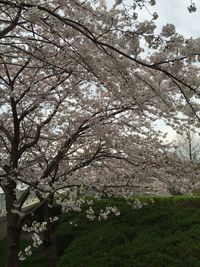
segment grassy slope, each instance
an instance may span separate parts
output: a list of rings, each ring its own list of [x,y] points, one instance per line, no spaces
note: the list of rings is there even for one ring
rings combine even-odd
[[[174,199],[167,199],[158,200],[154,203],[137,210],[132,209],[122,202],[110,203],[108,205],[118,205],[121,210],[121,216],[108,219],[108,221],[101,223],[98,222],[90,223],[80,214],[72,219],[78,226],[70,226],[66,214],[63,218],[63,222],[59,226],[57,233],[59,243],[68,246],[56,267],[112,267],[116,266],[123,267],[182,267],[196,267],[200,266],[200,200],[194,198]],[[99,204],[94,207],[98,210],[103,203]],[[73,240],[69,245],[67,243]]]
[[[94,209],[98,211],[107,205],[114,206],[118,206],[121,212],[119,217],[112,216],[106,222],[98,222],[98,220],[91,222],[86,218],[85,213],[74,214],[70,213],[63,215],[56,231],[56,252],[59,259],[56,267],[194,267],[200,267],[200,198],[180,198],[176,198],[168,198],[156,199],[155,203],[147,205],[141,209],[135,210],[122,201],[102,201],[94,205]],[[47,253],[45,257],[43,252],[35,253],[22,264],[22,267],[37,267],[50,266],[46,264]],[[0,266],[3,266],[3,242],[0,242]],[[147,202],[150,198],[142,198]],[[70,221],[74,223],[71,226]]]

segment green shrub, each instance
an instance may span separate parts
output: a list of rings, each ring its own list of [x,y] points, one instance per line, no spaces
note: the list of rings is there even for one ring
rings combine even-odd
[[[200,197],[177,196],[168,198],[154,197],[154,204],[150,197],[140,197],[142,202],[150,203],[140,209],[134,209],[123,200],[118,199],[94,201],[93,208],[96,214],[107,206],[117,206],[121,212],[120,216],[111,216],[105,221],[99,222],[97,219],[92,222],[87,219],[85,213],[86,205],[81,213],[70,212],[62,215],[56,226],[55,236],[56,244],[55,251],[49,251],[45,252],[43,247],[34,251],[32,256],[22,263],[22,267],[48,266],[48,260],[51,260],[51,253],[56,253],[57,259],[57,263],[56,267],[122,267],[200,267]],[[3,244],[6,241],[0,241],[0,266],[3,266]],[[22,242],[23,247],[27,245],[27,242]]]
[[[104,222],[87,223],[86,219],[82,218],[84,226],[78,230],[69,243],[63,255],[57,265],[57,267],[110,267],[114,266],[125,267],[192,267],[196,267],[200,266],[200,212],[195,203],[192,202],[190,206],[185,204],[190,200],[187,198],[174,197],[172,198],[156,198],[154,203],[149,202],[150,204],[140,209],[133,209],[124,202],[117,200],[110,202],[105,200],[101,202],[95,203],[94,210],[98,211],[105,205],[114,205],[119,207],[121,214],[119,217],[113,217]],[[77,221],[80,215],[74,217]],[[193,201],[200,201],[196,199]],[[65,227],[63,226],[63,232]]]

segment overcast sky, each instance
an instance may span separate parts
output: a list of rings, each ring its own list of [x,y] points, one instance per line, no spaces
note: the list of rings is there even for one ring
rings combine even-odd
[[[156,11],[160,17],[156,21],[157,26],[159,31],[165,23],[170,23],[175,25],[177,32],[183,35],[187,38],[193,37],[194,38],[200,38],[200,0],[194,0],[197,8],[197,11],[193,13],[189,13],[187,7],[191,4],[190,0],[156,0],[157,4],[149,9],[151,13]],[[167,140],[172,141],[177,139],[176,132],[171,129],[173,128],[166,126],[164,122],[160,121],[157,123],[157,127],[163,131],[168,133]],[[144,10],[139,16],[139,19],[149,19],[148,12]]]
[[[178,32],[182,34],[187,38],[192,37],[196,38],[200,37],[200,0],[156,0],[156,4],[155,6],[151,6],[147,5],[148,8],[151,13],[156,12],[159,14],[159,18],[156,21],[156,23],[161,30],[161,26],[165,25],[166,23],[170,23],[175,25],[177,29],[177,33]],[[144,9],[143,8],[142,13],[140,9],[139,12],[139,19],[150,19],[148,12]],[[187,8],[191,3],[193,1],[197,7],[197,11],[193,13],[189,13],[189,12]],[[111,7],[116,0],[107,0],[108,6],[110,6]],[[123,0],[125,4],[126,3],[132,4],[134,0]]]
[[[192,37],[196,38],[200,37],[200,1],[198,0],[194,0],[195,3],[197,8],[197,11],[193,13],[189,13],[187,9],[187,8],[190,4],[190,0],[157,0],[157,2],[156,6],[151,7],[151,11],[156,11],[159,15],[159,19],[158,17],[157,22],[159,25],[163,25],[167,23],[171,23],[175,25],[177,29],[177,33],[178,32],[182,34],[186,37]]]

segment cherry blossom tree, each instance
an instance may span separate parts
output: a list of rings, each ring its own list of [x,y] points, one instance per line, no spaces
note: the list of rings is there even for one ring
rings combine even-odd
[[[134,99],[125,100],[123,94],[116,97],[114,93],[99,82],[95,77],[89,81],[84,71],[77,73],[75,68],[69,70],[64,68],[56,70],[43,62],[14,50],[17,56],[14,60],[5,55],[2,59],[1,86],[2,86],[1,135],[1,164],[2,168],[1,185],[5,193],[8,228],[8,255],[8,265],[17,264],[17,255],[19,251],[19,241],[21,228],[27,217],[42,205],[52,204],[53,194],[62,189],[95,186],[95,180],[88,175],[93,169],[97,169],[99,164],[106,164],[105,160],[113,165],[109,173],[122,159],[126,164],[126,168],[128,173],[127,165],[134,165],[138,168],[153,164],[155,160],[155,152],[159,147],[158,136],[151,132],[150,122],[144,112]],[[26,213],[21,209],[32,191],[35,192],[40,201],[38,205]],[[18,199],[16,192],[18,182],[24,184],[28,187]],[[99,189],[104,185],[108,185],[108,181],[102,178]],[[130,148],[135,148],[134,155]],[[122,174],[122,167],[117,172]],[[142,152],[143,145],[147,151]],[[115,174],[113,179],[117,185]],[[144,99],[146,105],[149,99]],[[148,145],[150,138],[152,143]],[[124,186],[123,178],[121,186]],[[112,178],[110,184],[112,185]]]
[[[134,1],[131,5],[121,1],[114,2],[112,7],[108,7],[105,1],[65,1],[59,0],[51,1],[28,1],[0,1],[1,20],[0,33],[1,52],[0,57],[0,95],[1,111],[0,115],[1,177],[0,183],[5,193],[8,228],[6,267],[19,267],[18,259],[20,234],[25,219],[38,208],[45,204],[51,204],[54,194],[64,188],[69,195],[83,187],[96,187],[97,191],[107,188],[109,194],[126,195],[134,184],[134,177],[144,178],[159,168],[158,176],[163,168],[163,147],[160,134],[153,131],[152,122],[161,118],[176,129],[180,128],[177,111],[194,117],[194,123],[197,128],[199,121],[198,109],[199,88],[198,67],[194,63],[199,62],[199,40],[187,39],[177,33],[174,25],[166,24],[159,35],[155,33],[157,13],[153,13],[146,21],[141,22],[137,20],[138,9],[155,4],[155,1]],[[33,190],[40,201],[34,208],[26,212],[21,208]],[[27,188],[18,199],[16,193],[17,183],[24,183]],[[38,234],[35,234],[34,245],[40,243]],[[189,11],[195,11],[193,2]],[[26,255],[30,254],[30,248],[26,248]],[[46,223],[39,227],[44,231]],[[68,209],[70,205],[63,202]],[[49,218],[47,213],[46,222]]]
[[[22,57],[17,52],[18,58],[11,62],[5,55],[2,61],[4,68],[2,72],[2,100],[1,123],[1,162],[2,166],[1,185],[5,194],[8,225],[8,235],[7,242],[11,247],[8,264],[17,262],[15,253],[19,250],[18,246],[14,246],[20,237],[20,231],[24,221],[28,215],[45,203],[51,202],[55,192],[61,189],[70,188],[76,188],[84,185],[90,187],[94,182],[89,176],[88,166],[91,165],[91,169],[97,168],[98,162],[108,159],[123,160],[129,164],[138,166],[153,162],[154,155],[151,151],[152,159],[147,159],[147,153],[148,146],[146,141],[146,152],[139,154],[140,149],[145,145],[144,139],[152,139],[152,144],[149,149],[158,142],[158,138],[150,132],[151,127],[144,113],[134,100],[125,102],[124,99],[108,97],[109,90],[99,84],[90,85],[87,80],[80,76],[76,77],[76,71],[60,71],[51,70],[49,65],[31,58]],[[34,189],[41,202],[37,206],[27,212],[21,210],[30,193]],[[19,182],[25,184],[27,188],[17,200],[16,189]],[[132,155],[130,146],[134,146],[139,150],[134,154],[138,159],[134,158],[130,161]],[[141,157],[141,164],[137,161]],[[108,182],[101,181],[101,185]]]

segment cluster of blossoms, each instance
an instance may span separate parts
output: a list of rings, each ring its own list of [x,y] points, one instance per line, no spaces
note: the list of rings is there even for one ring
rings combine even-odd
[[[47,222],[42,222],[42,223],[35,221],[34,220],[31,226],[29,226],[26,224],[25,223],[22,227],[22,230],[25,232],[32,233],[31,236],[33,243],[33,247],[39,247],[42,243],[42,241],[40,237],[40,233],[47,229],[46,226],[47,226]],[[26,258],[26,256],[30,256],[32,253],[31,248],[32,248],[29,244],[24,250],[24,252],[20,251],[18,254],[19,259],[20,261],[24,261]],[[50,222],[53,222],[58,220],[58,218],[56,217],[54,218],[50,218]]]
[[[52,223],[58,221],[60,219],[56,216],[52,218],[52,217],[49,218],[49,222]]]
[[[26,258],[26,256],[30,256],[32,253],[32,248],[30,245],[28,246],[24,249],[24,252],[20,251],[18,254],[19,259],[20,261],[24,261]],[[39,234],[35,233],[34,232],[31,236],[33,241],[33,247],[37,247],[36,248],[40,246],[43,243],[41,239],[40,238]]]
[[[119,209],[115,206],[111,207],[109,206],[108,208],[107,206],[105,210],[100,210],[98,217],[98,220],[101,221],[105,220],[107,219],[109,215],[114,214],[115,216],[119,216],[120,214],[120,213]],[[94,221],[96,217],[95,214],[94,210],[90,207],[86,212],[87,216],[86,216],[90,221]]]
[[[135,209],[139,209],[143,207],[144,205],[145,204],[138,199],[135,199],[132,205],[132,208]]]
[[[162,31],[162,36],[167,37],[169,37],[175,34],[176,33],[175,26],[172,24],[168,24],[170,23],[166,24],[167,25],[163,26]]]
[[[195,3],[190,3],[192,4],[188,7],[188,11],[191,12],[189,13],[196,12],[197,9]]]
[[[28,257],[29,256],[32,254],[31,247],[30,245],[26,247],[25,249],[25,253]]]
[[[109,215],[114,214],[115,216],[119,216],[120,214],[120,213],[119,209],[115,206],[111,207],[106,207],[106,208],[105,210],[101,210],[99,214],[98,220],[100,221],[105,220],[107,219]]]
[[[31,226],[29,226],[26,224],[22,226],[22,230],[25,232],[29,232],[40,233],[45,230],[46,230],[46,228],[47,222],[42,222],[42,223],[35,221],[34,220]]]
[[[146,6],[146,1],[144,0],[135,0],[133,4],[133,6],[134,10],[137,6],[141,9],[145,6]],[[156,4],[156,0],[149,0],[148,3],[152,6],[154,6]]]
[[[138,199],[135,199],[133,203],[131,202],[129,202],[127,203],[131,205],[133,209],[140,209],[144,206],[148,205],[148,203],[147,202],[143,202]],[[154,204],[153,203],[155,202],[153,198],[151,198],[150,201],[150,203]]]
[[[18,253],[18,257],[20,261],[24,261],[26,258],[22,252],[21,251]]]
[[[33,245],[34,247],[38,247],[43,243],[41,239],[40,238],[39,234],[35,233],[34,232],[31,236],[33,241]]]
[[[86,190],[82,187],[78,188],[80,189],[71,189],[65,190],[65,191],[62,195],[62,196],[57,198],[56,203],[61,206],[63,214],[65,212],[71,211],[80,212],[81,212],[82,208],[81,209],[82,205],[86,203],[89,204],[88,200],[86,200],[84,195],[83,194],[85,191]]]
[[[87,211],[86,209],[86,216],[90,221],[94,221],[95,219],[95,213],[93,209],[92,208],[91,206]]]
[[[62,208],[62,212],[64,212],[62,213],[70,211],[81,212],[82,209],[81,208],[84,203],[85,203],[85,199],[83,198],[76,198],[72,199],[74,198],[67,199],[67,198],[63,200],[62,199],[58,199],[57,202],[57,204],[60,204]]]

